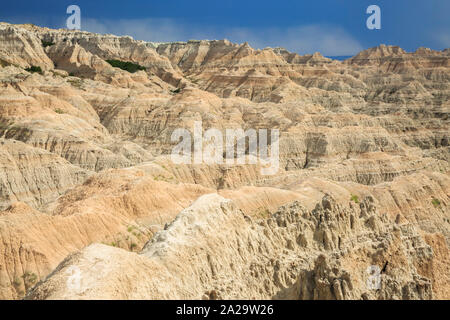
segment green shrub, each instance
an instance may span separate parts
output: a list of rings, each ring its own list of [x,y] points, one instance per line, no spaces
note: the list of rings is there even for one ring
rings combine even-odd
[[[352,193],[351,198],[350,200],[356,203],[359,203],[359,200],[357,195],[353,195]]]
[[[30,286],[36,283],[38,279],[38,277],[35,273],[29,272],[28,271],[24,273],[22,277],[23,278],[26,285],[29,286]]]
[[[33,73],[37,72],[38,73],[42,74],[42,70],[41,67],[37,66],[31,66],[31,67],[24,69],[27,71]]]
[[[439,199],[433,198],[432,201],[431,201],[434,207],[439,207],[440,205],[441,204]]]
[[[171,90],[171,92],[175,94],[180,93],[181,89],[182,88],[176,88],[175,90]]]
[[[62,109],[58,108],[54,110],[56,113],[60,114],[64,114],[64,111]]]
[[[118,60],[106,60],[111,66],[116,67],[129,72],[132,73],[136,72],[140,70],[146,70],[146,68],[135,63],[130,62],[126,62]]]
[[[42,40],[41,43],[42,41],[42,45],[44,48],[50,46],[54,45],[55,43],[50,41],[46,41]]]

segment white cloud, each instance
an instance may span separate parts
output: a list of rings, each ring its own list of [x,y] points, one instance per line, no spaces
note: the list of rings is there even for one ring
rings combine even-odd
[[[318,51],[325,55],[351,55],[355,54],[363,49],[360,43],[343,29],[336,26],[307,25],[287,28],[269,27],[257,29],[243,28],[227,28],[209,27],[183,24],[172,19],[140,19],[100,20],[84,18],[82,22],[82,29],[93,32],[102,33],[109,33],[119,35],[129,35],[136,39],[155,42],[186,41],[192,39],[227,39],[231,41],[241,43],[247,41],[252,47],[263,48],[268,46],[275,47],[279,46],[300,54],[311,53]]]
[[[255,32],[243,33],[248,36],[248,41],[254,43],[256,47],[275,46],[279,46],[284,47],[292,51],[300,53],[313,53],[318,51],[325,55],[351,55],[355,54],[363,49],[362,45],[350,35],[341,28],[332,26],[307,25],[309,26],[301,26],[284,29],[278,28],[270,28]]]

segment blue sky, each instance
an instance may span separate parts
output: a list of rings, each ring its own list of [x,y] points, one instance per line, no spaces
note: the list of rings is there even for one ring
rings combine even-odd
[[[130,35],[137,39],[149,41],[185,41],[191,39],[227,39],[240,43],[247,41],[255,48],[273,47],[280,46],[302,54],[318,51],[326,55],[352,55],[361,50],[381,44],[398,45],[408,51],[424,46],[439,50],[450,47],[450,0],[444,0],[283,0],[220,0],[175,1],[171,0],[149,1],[127,0],[123,1],[115,0],[103,1],[83,0],[58,0],[44,1],[17,0],[3,2],[0,11],[0,21],[15,23],[30,23],[55,28],[65,27],[67,5],[75,4],[80,7],[82,16],[81,25],[82,30],[123,35]],[[366,8],[373,3],[381,7],[381,30],[367,30],[366,25]]]

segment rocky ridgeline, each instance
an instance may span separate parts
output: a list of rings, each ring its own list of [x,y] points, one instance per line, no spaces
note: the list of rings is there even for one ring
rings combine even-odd
[[[414,52],[384,45],[366,50],[343,62],[325,58],[319,53],[300,55],[281,48],[253,49],[248,43],[236,44],[226,40],[150,43],[126,37],[0,23],[0,253],[0,298],[211,298],[316,299],[448,299],[450,295],[449,125],[450,97],[449,48],[440,52],[421,47]],[[262,176],[257,165],[174,164],[170,159],[172,132],[179,127],[191,130],[195,121],[202,121],[203,128],[280,129],[280,166],[276,175]],[[380,291],[367,290],[367,267],[374,265],[383,269]],[[67,280],[75,266],[81,270],[84,279],[79,289],[67,288]],[[118,63],[136,66],[136,73],[112,66]],[[91,268],[99,263],[101,270]]]

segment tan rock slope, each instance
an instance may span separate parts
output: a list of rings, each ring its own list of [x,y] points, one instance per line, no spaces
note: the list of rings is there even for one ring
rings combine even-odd
[[[92,245],[66,259],[45,282],[36,287],[27,298],[46,299],[58,298],[71,299],[197,299],[201,298],[281,299],[428,299],[432,297],[432,280],[422,275],[420,269],[433,264],[433,250],[423,239],[416,228],[409,224],[390,224],[385,216],[376,210],[373,197],[366,197],[359,206],[340,207],[332,197],[325,196],[315,209],[309,211],[296,202],[281,208],[270,218],[254,220],[240,212],[231,201],[214,194],[201,196],[191,207],[182,211],[166,229],[157,233],[139,255],[97,244]],[[367,289],[365,270],[360,265],[388,265],[383,274],[383,287],[377,291]],[[79,281],[70,282],[71,270],[80,276]]]
[[[440,52],[421,47],[414,52],[386,45],[366,50],[343,62],[323,57],[320,53],[301,55],[279,48],[253,49],[248,43],[236,44],[226,40],[150,43],[128,37],[0,23],[0,299],[37,298],[103,299],[230,298],[293,299],[450,299],[450,147],[449,143],[450,83],[449,48]],[[174,164],[169,156],[176,143],[170,139],[173,131],[181,127],[193,132],[194,121],[201,121],[204,129],[279,129],[280,168],[275,175],[262,175],[258,164]],[[381,290],[369,289],[367,267],[380,267]],[[130,62],[145,68],[133,73],[113,66],[105,60]],[[35,72],[29,67],[40,67],[41,72]]]

